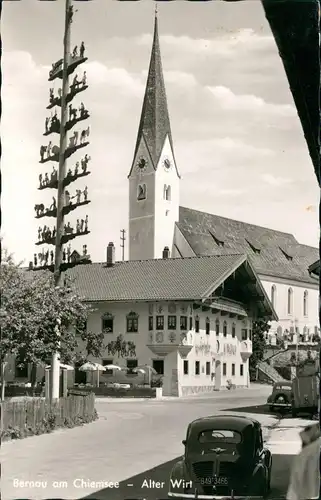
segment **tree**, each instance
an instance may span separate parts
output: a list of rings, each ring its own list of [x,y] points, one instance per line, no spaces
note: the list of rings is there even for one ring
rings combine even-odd
[[[66,277],[64,286],[55,287],[53,276],[49,271],[28,271],[15,264],[12,258],[7,252],[3,252],[1,267],[0,287],[1,297],[0,315],[1,329],[0,356],[2,383],[2,400],[4,396],[5,368],[9,356],[13,355],[24,364],[29,363],[35,365],[46,364],[55,352],[59,352],[61,361],[67,363],[76,362],[79,358],[83,359],[90,355],[98,358],[103,348],[104,334],[91,332],[84,328],[88,315],[92,310],[74,291],[70,280]]]
[[[266,344],[265,335],[270,329],[270,325],[267,321],[263,319],[258,320],[253,322],[252,329],[252,354],[249,360],[249,367],[251,381],[256,379],[256,368],[258,363],[263,359],[266,348]]]

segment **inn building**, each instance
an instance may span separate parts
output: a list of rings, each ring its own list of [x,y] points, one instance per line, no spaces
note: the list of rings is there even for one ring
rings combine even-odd
[[[94,309],[87,322],[87,328],[93,331],[104,331],[106,348],[101,358],[96,360],[105,365],[116,363],[129,369],[145,364],[153,366],[164,379],[163,394],[176,396],[226,387],[229,381],[237,386],[249,386],[249,358],[252,352],[252,323],[259,318],[265,318],[272,322],[268,340],[274,344],[277,337],[295,341],[311,341],[319,338],[318,315],[318,279],[308,268],[319,259],[318,249],[299,243],[293,235],[189,208],[180,206],[180,181],[185,169],[179,167],[175,157],[161,58],[158,30],[158,21],[156,16],[150,63],[134,155],[128,174],[129,190],[129,261],[115,263],[115,249],[113,243],[109,244],[104,262],[78,266],[68,271],[78,292]],[[111,376],[102,374],[101,383],[109,382]],[[76,369],[75,378],[81,376]]]

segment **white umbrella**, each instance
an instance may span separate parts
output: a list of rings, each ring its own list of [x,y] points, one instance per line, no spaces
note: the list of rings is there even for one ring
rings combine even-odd
[[[118,370],[120,371],[125,369],[119,366],[120,365],[109,364],[107,365],[105,365],[105,369],[108,370]]]
[[[102,371],[106,371],[106,367],[98,363],[89,361],[87,362],[79,368],[80,371],[91,372],[97,372],[97,385],[99,388],[99,372]]]
[[[133,371],[137,373],[141,373],[148,374],[148,384],[150,384],[151,375],[155,375],[159,374],[157,372],[152,366],[148,365],[141,365],[141,366],[134,368]]]

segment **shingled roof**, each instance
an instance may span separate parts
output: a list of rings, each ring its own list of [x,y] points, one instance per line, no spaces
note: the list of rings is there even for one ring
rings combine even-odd
[[[178,228],[194,252],[197,256],[226,254],[233,253],[246,253],[252,263],[254,268],[259,275],[274,276],[309,283],[317,284],[317,280],[309,275],[309,266],[319,258],[319,250],[310,246],[299,244],[293,235],[243,222],[183,207],[180,207]]]
[[[174,259],[163,259],[116,262],[111,268],[102,263],[78,266],[68,271],[68,275],[74,280],[76,291],[87,301],[126,301],[173,300],[202,299],[208,289],[216,284],[220,285],[224,280],[246,260],[246,255],[234,254],[235,255],[213,256],[200,258]]]

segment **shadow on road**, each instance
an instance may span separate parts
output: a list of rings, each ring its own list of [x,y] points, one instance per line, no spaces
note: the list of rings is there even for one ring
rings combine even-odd
[[[167,462],[121,482],[118,489],[112,489],[106,488],[84,497],[79,500],[167,500],[168,485],[170,473],[173,466],[180,457]],[[271,484],[271,493],[268,500],[281,500],[285,498],[289,480],[289,476],[293,457],[293,455],[274,455],[273,460]]]
[[[272,412],[267,404],[263,404],[265,405],[261,405],[251,406],[241,407],[229,408],[221,410],[221,411],[228,412],[245,413],[258,414],[263,414],[275,416],[286,414],[288,414],[288,412]]]

